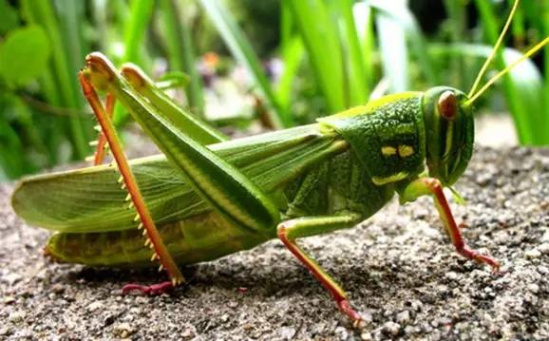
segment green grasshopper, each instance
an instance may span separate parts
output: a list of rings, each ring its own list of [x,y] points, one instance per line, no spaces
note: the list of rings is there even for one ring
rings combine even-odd
[[[23,180],[14,192],[12,203],[17,214],[29,223],[55,231],[44,250],[55,260],[92,266],[148,266],[151,261],[159,261],[170,277],[169,281],[149,286],[129,284],[122,291],[138,290],[147,293],[163,292],[185,281],[177,265],[208,261],[249,248],[278,237],[330,292],[342,312],[358,325],[362,318],[351,306],[344,290],[297,244],[295,240],[354,226],[377,212],[397,193],[402,204],[426,195],[432,196],[446,231],[458,253],[469,259],[489,265],[496,272],[500,265],[496,260],[469,248],[462,237],[442,188],[453,185],[465,170],[472,155],[474,135],[473,103],[485,90],[514,65],[502,71],[477,92],[476,88],[494,54],[488,58],[469,95],[450,87],[436,87],[423,92],[408,92],[386,96],[335,115],[319,119],[317,123],[230,141],[225,136],[179,107],[160,90],[135,65],[124,65],[119,73],[102,53],[92,53],[86,57],[86,64],[79,77],[84,93],[101,127],[95,159],[95,166],[71,171],[35,176]],[[126,159],[110,117],[115,98],[127,109],[164,154],[130,161]],[[112,152],[113,162],[109,165],[101,165],[106,144]],[[549,42],[549,37],[528,52],[519,62],[527,58]],[[106,105],[101,102],[96,90],[107,92]],[[500,38],[505,34],[511,14]]]

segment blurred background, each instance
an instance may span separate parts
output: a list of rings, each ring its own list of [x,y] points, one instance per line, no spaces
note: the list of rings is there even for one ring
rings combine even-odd
[[[315,122],[315,118],[340,111],[384,94],[409,90],[423,90],[436,85],[449,85],[468,92],[483,62],[490,52],[509,13],[513,1],[497,0],[260,0],[90,0],[84,1],[62,0],[0,0],[0,182],[13,179],[61,164],[83,159],[93,153],[88,143],[96,138],[95,123],[78,87],[76,75],[89,51],[102,51],[118,66],[127,61],[138,64],[184,106],[194,113],[231,134],[247,134]],[[476,104],[480,128],[478,139],[497,146],[518,144],[536,146],[549,145],[549,47],[529,61],[524,62],[483,96]],[[549,35],[549,1],[523,0],[513,21],[504,45],[483,82],[517,58],[526,50]],[[115,122],[123,130],[133,129],[124,109],[116,107]]]

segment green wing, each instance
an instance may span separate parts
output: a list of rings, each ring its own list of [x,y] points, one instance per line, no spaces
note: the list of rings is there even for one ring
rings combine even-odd
[[[57,173],[36,176],[25,179],[18,185],[12,197],[12,205],[16,213],[30,224],[40,226],[52,230],[75,233],[125,230],[135,226],[133,219],[136,212],[127,209],[126,195],[127,191],[121,189],[117,181],[119,174],[111,167],[104,165]],[[272,193],[299,174],[307,167],[324,158],[341,150],[341,148],[332,148],[337,137],[320,133],[317,125],[310,125],[211,145],[210,148],[244,171],[255,182],[268,193]],[[188,186],[175,168],[162,156],[154,156],[131,161],[131,166],[154,220],[159,225],[189,217],[210,210],[209,206]]]
[[[99,166],[29,178],[22,181],[16,189],[12,198],[12,205],[16,213],[30,224],[61,231],[81,232],[122,230],[134,225],[133,220],[136,212],[127,209],[128,203],[124,200],[128,192],[121,189],[117,181],[119,174],[111,167]],[[166,160],[161,158],[138,160],[132,166],[152,215],[160,222],[167,221],[174,216],[183,213],[189,214],[195,209],[199,212],[207,208],[168,164]]]

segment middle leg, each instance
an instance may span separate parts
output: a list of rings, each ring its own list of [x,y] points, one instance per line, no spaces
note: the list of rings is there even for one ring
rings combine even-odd
[[[340,229],[353,226],[361,220],[361,215],[354,213],[346,213],[348,214],[320,217],[309,217],[297,218],[285,221],[279,224],[277,228],[277,233],[279,238],[292,253],[317,279],[330,293],[333,297],[339,309],[353,321],[353,326],[358,327],[362,320],[360,315],[351,306],[346,293],[336,281],[317,263],[303,250],[296,244],[296,239],[306,237],[323,234]]]

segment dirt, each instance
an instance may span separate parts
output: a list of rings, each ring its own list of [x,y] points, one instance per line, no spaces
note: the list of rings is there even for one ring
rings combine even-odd
[[[469,203],[464,207],[452,204],[457,219],[464,222],[463,234],[470,245],[496,257],[503,265],[500,274],[492,275],[489,268],[466,260],[456,254],[440,227],[438,215],[428,197],[402,207],[394,203],[360,226],[326,236],[306,239],[301,243],[348,291],[353,306],[362,313],[367,323],[364,330],[356,332],[338,311],[327,293],[278,241],[269,242],[253,250],[184,269],[191,283],[168,295],[150,297],[135,295],[122,296],[119,289],[127,282],[155,283],[166,278],[154,270],[93,269],[77,265],[55,264],[42,257],[41,250],[48,235],[47,231],[27,226],[14,215],[8,202],[13,185],[0,185],[0,294],[0,339],[14,340],[29,339],[123,339],[232,340],[249,339],[272,340],[348,340],[373,339],[484,340],[549,339],[549,150],[511,149],[497,150],[484,148],[478,150],[466,173],[456,186]]]

